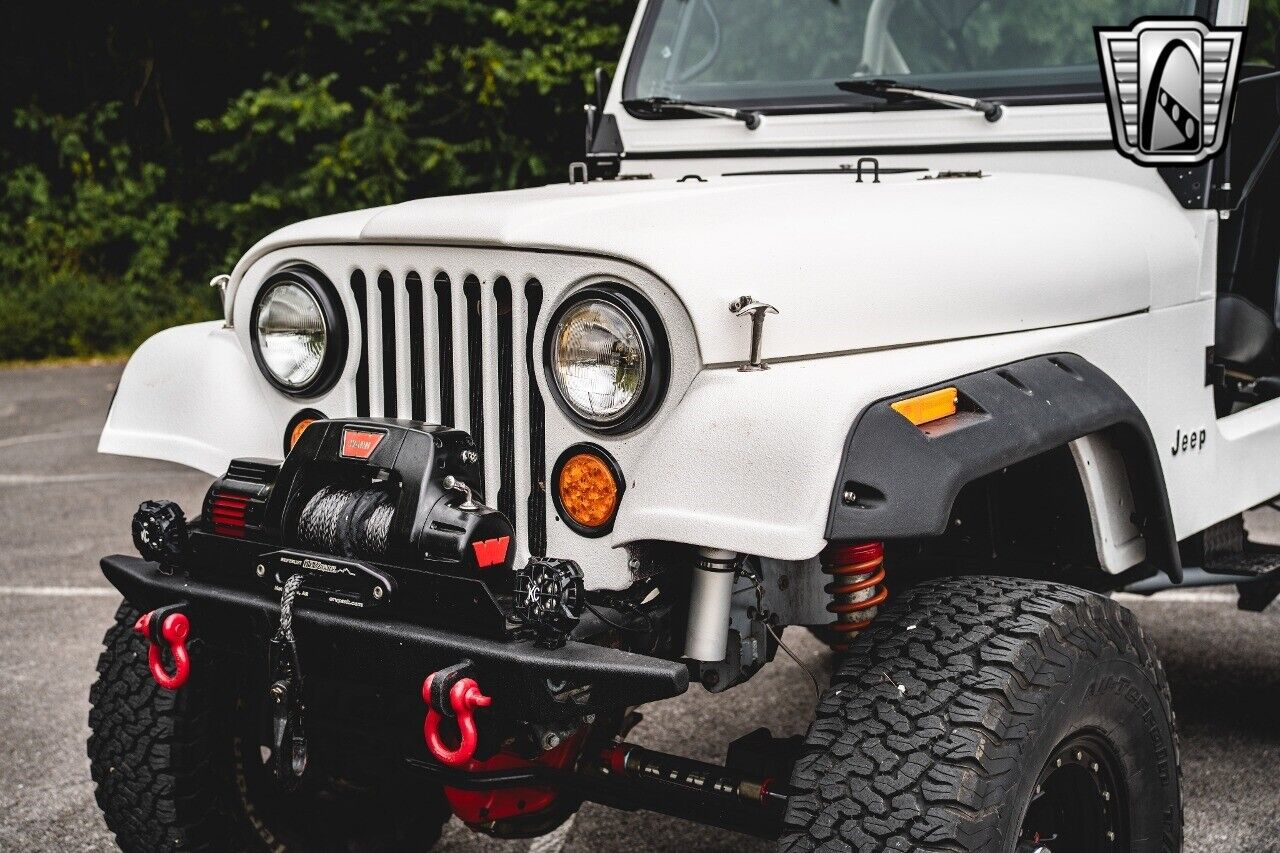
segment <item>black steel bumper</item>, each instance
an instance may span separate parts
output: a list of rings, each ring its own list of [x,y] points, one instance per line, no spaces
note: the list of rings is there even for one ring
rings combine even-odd
[[[418,695],[426,675],[466,659],[473,662],[475,678],[494,701],[491,711],[497,716],[536,721],[564,719],[674,697],[688,690],[688,669],[681,663],[573,641],[553,651],[529,642],[512,642],[476,637],[361,612],[358,616],[300,606],[294,612],[293,630],[309,674],[363,684],[398,695]],[[279,600],[256,590],[221,585],[160,572],[157,564],[119,554],[101,559],[102,572],[133,606],[145,611],[185,601],[192,639],[242,654],[265,655],[267,639],[274,633],[279,611]]]

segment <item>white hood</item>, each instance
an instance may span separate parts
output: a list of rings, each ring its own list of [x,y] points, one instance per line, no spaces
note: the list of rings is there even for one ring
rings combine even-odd
[[[1012,173],[984,177],[921,180],[921,174],[886,175],[880,184],[857,183],[852,174],[623,181],[429,199],[319,218],[284,228],[257,244],[235,269],[234,286],[258,257],[286,246],[342,243],[445,244],[544,250],[613,257],[644,267],[666,281],[685,304],[697,329],[704,363],[738,362],[746,353],[747,323],[729,313],[729,302],[746,293],[782,311],[767,323],[764,351],[767,360],[876,349],[1060,326],[1148,310],[1154,281],[1190,291],[1197,268],[1197,233],[1172,196],[1110,181],[1064,176]]]

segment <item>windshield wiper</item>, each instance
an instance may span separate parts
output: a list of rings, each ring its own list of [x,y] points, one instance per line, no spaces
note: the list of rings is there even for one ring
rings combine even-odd
[[[664,97],[652,97],[623,101],[623,107],[649,113],[659,113],[669,111],[687,112],[706,116],[733,119],[743,122],[748,130],[755,130],[761,126],[762,117],[759,112],[692,102]]]
[[[971,110],[982,113],[990,123],[999,121],[1003,114],[1003,107],[1000,103],[963,96],[941,90],[904,86],[892,80],[879,79],[875,80],[848,79],[836,81],[835,85],[841,90],[864,95],[877,96],[891,102],[915,99],[930,101],[952,107]]]

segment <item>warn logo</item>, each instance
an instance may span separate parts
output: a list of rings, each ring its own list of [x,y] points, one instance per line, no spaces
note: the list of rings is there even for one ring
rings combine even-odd
[[[341,453],[341,457],[365,460],[369,459],[372,454],[387,433],[378,431],[359,430],[347,427],[343,432],[343,437]]]
[[[476,557],[478,567],[482,569],[503,564],[506,560],[510,541],[509,535],[498,538],[474,542],[473,547]]]

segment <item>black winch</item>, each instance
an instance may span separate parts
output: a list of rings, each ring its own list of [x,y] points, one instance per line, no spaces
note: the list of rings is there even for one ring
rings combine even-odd
[[[377,608],[415,616],[432,615],[434,622],[465,619],[469,629],[493,635],[505,631],[513,587],[514,531],[508,518],[482,503],[477,451],[471,437],[461,430],[402,421],[363,419],[319,421],[308,427],[284,462],[237,458],[207,492],[202,515],[180,539],[184,548],[154,548],[143,556],[183,568],[191,575],[250,585],[268,584],[278,594],[292,575],[302,576],[297,595],[308,602],[346,610]],[[173,508],[154,506],[151,519],[145,504],[134,526],[147,531],[169,524]]]

